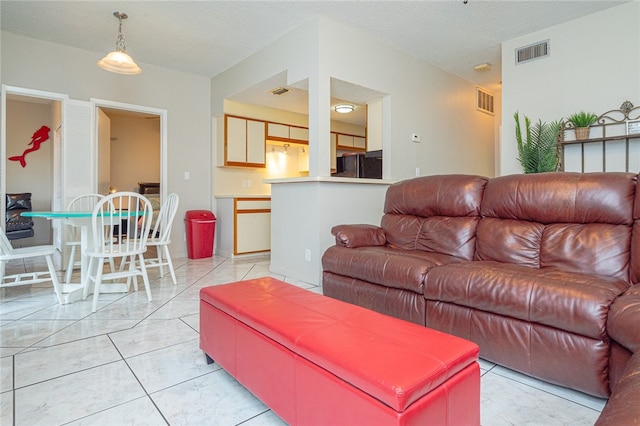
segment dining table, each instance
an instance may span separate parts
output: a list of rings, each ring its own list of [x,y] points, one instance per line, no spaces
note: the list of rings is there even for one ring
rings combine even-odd
[[[83,299],[84,286],[90,286],[89,278],[89,262],[88,249],[92,243],[91,222],[93,211],[29,211],[27,212],[22,212],[20,216],[36,218],[45,218],[49,220],[61,220],[72,226],[80,228],[80,246],[81,266],[80,283],[60,283],[61,290],[64,304]],[[127,292],[129,288],[128,283],[105,283],[100,286],[100,293],[120,293]],[[131,216],[137,216],[141,213],[133,211],[122,210],[111,213],[122,217]],[[92,288],[89,288],[88,294],[93,294]]]

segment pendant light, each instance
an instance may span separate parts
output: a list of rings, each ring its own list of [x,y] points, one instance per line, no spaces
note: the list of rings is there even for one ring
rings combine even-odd
[[[128,17],[127,13],[115,12],[113,14],[119,21],[118,33],[115,46],[115,50],[109,53],[97,63],[99,67],[111,72],[128,75],[134,75],[142,72],[141,68],[136,64],[129,54],[126,53],[124,38],[122,34],[122,20],[127,19]]]

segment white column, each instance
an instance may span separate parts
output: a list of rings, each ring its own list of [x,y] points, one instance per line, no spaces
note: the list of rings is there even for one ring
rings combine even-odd
[[[309,176],[319,176],[326,177],[330,176],[330,169],[331,165],[330,158],[331,154],[330,135],[331,128],[330,115],[330,100],[331,96],[330,77],[324,66],[318,66],[317,68],[313,68],[309,80]]]

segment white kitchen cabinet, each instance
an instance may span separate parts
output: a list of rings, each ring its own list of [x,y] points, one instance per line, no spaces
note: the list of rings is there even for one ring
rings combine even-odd
[[[265,121],[254,120],[225,115],[225,139],[224,162],[224,166],[265,167],[266,150],[265,139]]]
[[[309,137],[309,133],[308,128],[296,126],[291,126],[283,124],[268,122],[267,125],[267,139],[288,143],[308,143]]]
[[[308,128],[299,127],[291,126],[289,130],[290,139],[291,139],[293,143],[300,141],[307,142],[308,144],[309,136],[309,132]]]
[[[367,138],[354,136],[353,141],[353,146],[356,148],[366,149],[366,139]]]
[[[267,127],[267,135],[269,138],[282,139],[290,139],[290,127],[282,124],[268,122]]]
[[[261,121],[247,120],[247,154],[246,152],[247,163],[264,165],[266,161],[265,128],[265,123]]]
[[[270,206],[271,200],[269,196],[249,196],[239,197],[217,197],[217,203],[218,209],[217,214],[216,233],[218,234],[216,254],[231,257],[269,252],[271,240],[271,210]]]
[[[340,133],[336,132],[336,140],[337,150],[341,150],[355,152],[361,152],[366,151],[366,137],[357,135],[347,134]]]
[[[337,145],[340,147],[354,147],[354,136],[350,135],[342,134],[337,134]]]

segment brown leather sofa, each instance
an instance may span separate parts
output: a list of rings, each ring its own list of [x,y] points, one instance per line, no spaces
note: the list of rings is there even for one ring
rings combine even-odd
[[[636,192],[637,175],[628,173],[549,173],[488,178],[466,175],[427,176],[392,184],[387,191],[381,225],[338,225],[331,230],[337,242],[323,254],[323,291],[326,295],[465,338],[479,344],[483,358],[552,383],[610,399],[598,422],[602,424],[632,424],[640,420],[640,406],[634,397],[640,390],[640,286],[633,286],[640,281],[640,191]]]

